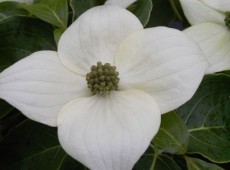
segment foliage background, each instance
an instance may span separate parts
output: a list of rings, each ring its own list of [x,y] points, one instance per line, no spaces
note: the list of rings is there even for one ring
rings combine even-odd
[[[230,134],[229,130],[230,124],[230,71],[223,72],[205,76],[198,90],[191,100],[176,110],[166,114],[162,115],[162,123],[159,131],[146,152],[135,165],[134,170],[213,170],[230,169]],[[105,0],[37,0],[34,5],[28,5],[11,2],[0,3],[0,71],[1,71],[23,58],[36,51],[43,50],[56,50],[58,40],[65,29],[85,11],[91,7],[104,4]],[[14,170],[18,169],[23,170],[85,170],[86,168],[66,154],[60,146],[57,137],[57,129],[46,126],[29,120],[25,117],[17,110],[2,100],[0,100],[0,169],[7,170]],[[182,30],[190,25],[184,16],[178,0],[139,0],[135,3],[127,8],[136,15],[146,27],[165,26]]]

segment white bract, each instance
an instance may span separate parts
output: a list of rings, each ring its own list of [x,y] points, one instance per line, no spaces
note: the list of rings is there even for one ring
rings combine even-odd
[[[60,143],[67,153],[91,169],[96,170],[130,170],[144,152],[159,129],[161,114],[177,108],[192,97],[201,81],[208,64],[199,47],[182,32],[170,28],[158,27],[144,30],[139,20],[131,12],[116,6],[106,5],[93,8],[87,11],[74,22],[64,33],[61,37],[58,46],[58,51],[42,51],[36,52],[18,62],[4,71],[0,75],[0,97],[7,101],[31,119],[52,126],[57,126]],[[86,76],[90,71],[91,66],[100,61],[102,64],[109,63],[117,69],[120,79],[117,89],[104,94],[93,94],[87,86]],[[97,86],[103,87],[105,77],[93,81],[97,82]]]
[[[199,44],[207,58],[211,66],[207,69],[207,73],[212,73],[216,72],[230,69],[230,13],[226,13],[230,10],[230,0],[180,0],[182,7],[184,11],[185,15],[192,26],[184,31],[187,35],[194,39],[195,42]]]
[[[22,3],[32,4],[34,0],[0,0],[0,4],[1,2],[12,1]]]

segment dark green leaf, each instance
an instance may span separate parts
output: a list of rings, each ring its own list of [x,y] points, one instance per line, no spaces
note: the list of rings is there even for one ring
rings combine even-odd
[[[12,111],[13,111],[14,108],[6,102],[0,99],[0,120],[2,118]]]
[[[147,150],[141,157],[135,165],[133,169],[134,170],[149,170],[154,160],[154,151],[150,146]]]
[[[180,114],[184,121],[187,125],[189,130],[189,144],[187,152],[190,153],[199,153],[210,160],[214,162],[222,163],[230,161],[230,132],[229,134],[230,120],[230,76],[226,74],[207,75],[202,82],[198,90],[191,100],[184,105],[178,109],[178,113]]]
[[[66,155],[66,156],[62,163],[61,164],[60,168],[58,169],[61,170],[88,170],[86,167],[79,163],[75,160],[69,156]]]
[[[186,157],[186,161],[188,169],[189,170],[222,170],[224,169],[214,164],[210,163],[208,163],[204,161],[194,158]]]
[[[0,169],[9,170],[14,170],[19,168],[25,170],[31,170],[29,169],[38,170],[55,170],[57,169],[64,170],[67,168],[68,170],[75,169],[80,170],[85,168],[76,161],[69,157],[61,148],[57,138],[57,129],[50,127],[28,120],[18,126],[13,129],[5,138],[0,146],[1,154],[5,156],[0,159]]]
[[[53,36],[53,28],[49,25],[39,20],[28,17],[22,16],[17,16],[7,17],[7,12],[3,14],[6,16],[6,19],[0,21],[0,40],[1,38],[0,45],[0,71],[1,71],[8,67],[17,61],[27,56],[33,52],[41,50],[55,50],[56,48],[55,42]]]
[[[19,124],[26,119],[24,115],[23,115],[18,111],[15,109],[14,109],[6,115],[1,119],[0,120],[0,143],[9,132],[13,127]]]
[[[154,170],[181,170],[181,169],[173,159],[165,155],[162,155],[158,157]]]
[[[3,2],[1,3],[0,4],[0,22],[1,22],[5,19],[7,19],[14,16],[27,16],[28,14],[28,12],[22,9],[19,9],[18,7],[18,3],[14,2]]]
[[[33,15],[34,15],[40,19],[45,21],[59,28],[65,29],[67,28],[67,24],[65,20],[64,22],[60,16],[56,13],[57,12],[48,6],[43,4],[33,4],[31,5],[21,5],[21,7],[25,9],[31,13]]]
[[[163,0],[159,0],[154,2],[153,3],[153,9],[151,13],[150,19],[147,25],[145,26],[147,27],[164,26],[169,26],[170,24],[170,22],[172,22],[174,18],[174,13],[172,9],[171,8],[169,1],[167,0],[161,1]]]
[[[136,2],[131,5],[127,8],[129,10],[138,17],[141,22],[145,27],[147,23],[148,23],[152,9],[152,0],[137,0]]]
[[[185,153],[187,148],[188,142],[188,130],[182,119],[178,116],[176,112],[169,112],[171,113],[163,114],[162,117],[160,129],[156,136],[155,136],[153,141],[154,145],[164,152],[166,152],[176,154],[181,154]]]
[[[46,6],[47,6],[54,11],[56,15],[60,18],[60,20],[64,23],[65,27],[66,28],[68,20],[68,4],[67,0],[37,0],[36,3],[42,4]]]
[[[61,36],[65,30],[63,29],[55,29],[54,32],[54,36],[56,44],[58,44],[58,42]]]
[[[179,9],[178,5],[179,7],[179,3],[180,4],[178,0],[168,0],[170,4],[172,9],[174,12],[174,13],[179,20],[182,21],[183,21],[183,18],[179,11],[178,7]]]
[[[104,4],[106,0],[70,0],[70,5],[72,9],[73,13],[72,23],[75,20],[83,13],[87,10],[93,7],[97,6],[102,5]]]
[[[155,163],[154,168],[154,170],[181,170],[181,169],[173,159],[163,154],[158,156]],[[154,152],[152,148],[150,146],[144,154],[143,154],[139,160],[135,165],[133,169],[134,170],[149,170],[153,167],[152,165],[154,161]]]

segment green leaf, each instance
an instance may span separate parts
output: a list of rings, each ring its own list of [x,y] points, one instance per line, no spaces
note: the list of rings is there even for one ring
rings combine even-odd
[[[55,29],[54,32],[54,36],[56,44],[58,44],[58,42],[61,36],[65,30],[63,29]]]
[[[0,4],[0,22],[1,22],[5,19],[7,19],[14,16],[27,16],[28,14],[28,12],[22,9],[19,9],[18,7],[18,3],[14,2],[3,2],[1,3]]]
[[[13,129],[5,138],[0,146],[1,154],[5,156],[0,159],[0,169],[14,170],[20,168],[20,169],[47,170],[52,170],[57,169],[62,170],[74,168],[81,170],[85,168],[76,161],[71,158],[64,152],[59,143],[57,137],[57,129],[50,127],[28,120],[26,120],[21,124]]]
[[[182,22],[183,20],[183,18],[180,12],[179,5],[180,7],[180,2],[177,0],[168,0],[171,6],[172,10],[173,10],[176,17]]]
[[[154,170],[181,170],[181,169],[174,160],[170,157],[165,155],[162,155],[158,157]]]
[[[69,156],[66,155],[66,156],[62,163],[61,164],[61,165],[59,169],[60,170],[88,170],[86,167],[79,163],[75,160]],[[38,170],[40,170],[39,168]]]
[[[26,119],[24,115],[23,115],[18,111],[16,109],[12,109],[14,110],[10,110],[12,111],[6,114],[8,115],[6,115],[0,119],[0,142],[2,141],[11,129],[15,126],[19,124]]]
[[[87,10],[93,7],[97,6],[102,5],[104,4],[106,0],[70,0],[70,5],[72,9],[73,13],[72,22],[76,20],[79,16]]]
[[[147,150],[141,157],[135,165],[133,169],[134,170],[149,170],[151,166],[154,159],[154,151],[150,146]]]
[[[224,170],[224,169],[214,164],[210,163],[208,163],[204,161],[194,158],[186,157],[186,162],[188,170]]]
[[[0,119],[1,119],[9,113],[14,110],[14,108],[6,102],[0,99]]]
[[[153,9],[151,14],[150,19],[147,25],[145,26],[147,27],[164,26],[169,26],[170,22],[174,19],[174,13],[172,9],[171,8],[169,1],[167,0],[161,1],[163,0],[159,0],[157,1],[153,1]]]
[[[137,0],[137,1],[128,7],[127,9],[137,16],[143,25],[143,26],[147,26],[146,25],[148,22],[150,18],[150,16],[152,9],[153,3],[152,5],[152,0]]]
[[[157,147],[164,152],[166,152],[176,154],[181,154],[185,153],[187,148],[188,142],[188,130],[182,119],[178,116],[176,112],[170,112],[166,114],[163,114],[162,116],[161,125],[159,130],[157,134],[154,138],[153,142],[155,147]]]
[[[20,16],[12,16],[8,17],[6,10],[6,13],[2,12],[6,17],[4,20],[0,21],[0,40],[1,38],[0,45],[0,71],[1,71],[13,64],[19,60],[27,56],[36,51],[43,50],[55,50],[56,48],[55,42],[53,36],[53,28],[49,25],[39,20],[30,17]]]
[[[153,167],[154,157],[155,155],[153,149],[150,147],[149,147],[146,152],[142,155],[138,162],[136,163],[133,169],[134,170],[181,170],[181,169],[173,159],[166,155],[159,155],[156,160],[154,167]],[[155,169],[150,169],[153,168],[154,168]]]
[[[33,15],[34,15],[40,19],[45,21],[59,28],[65,29],[67,28],[68,16],[68,5],[66,0],[58,0],[54,1],[51,1],[56,3],[53,3],[48,6],[48,5],[44,3],[40,3],[29,5],[20,5],[20,6],[28,11]]]
[[[184,105],[179,108],[178,112],[181,116],[188,127],[189,131],[189,143],[187,153],[197,153],[201,154],[205,157],[214,162],[222,163],[230,161],[230,132],[229,134],[230,120],[230,76],[226,74],[217,74],[213,75],[209,75],[205,77],[196,93],[191,100]]]
[[[57,15],[60,19],[65,25],[66,26],[67,26],[68,18],[68,0],[37,0],[36,3],[42,4],[47,6],[53,10]]]
[[[153,0],[153,9],[151,13],[150,19],[147,25],[145,26],[148,28],[159,26],[164,26],[174,28],[181,30],[185,27],[188,27],[188,23],[186,19],[183,14],[182,9],[178,0],[167,0],[163,1],[157,0]],[[182,21],[183,19],[183,23]]]

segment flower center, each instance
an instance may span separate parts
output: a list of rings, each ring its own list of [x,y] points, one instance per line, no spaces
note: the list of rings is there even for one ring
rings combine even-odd
[[[119,77],[118,78],[119,73],[116,71],[116,67],[115,66],[111,66],[109,63],[105,63],[104,66],[101,62],[97,62],[97,65],[93,65],[90,70],[92,71],[86,74],[86,80],[89,88],[93,94],[98,94],[102,95],[107,94],[112,90],[116,90],[118,89]]]
[[[228,12],[225,12],[226,16],[225,20],[224,20],[227,27],[230,29],[230,11],[226,11]]]

